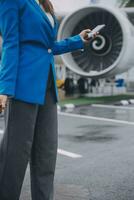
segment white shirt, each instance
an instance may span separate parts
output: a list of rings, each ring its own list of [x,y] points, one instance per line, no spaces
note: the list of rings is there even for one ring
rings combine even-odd
[[[49,12],[45,12],[45,13],[47,16],[53,28],[54,28],[54,20],[52,16]]]
[[[43,10],[47,16],[53,28],[54,28],[54,20],[52,16],[49,12],[45,12],[41,5],[40,6],[39,0],[35,0],[37,3]]]

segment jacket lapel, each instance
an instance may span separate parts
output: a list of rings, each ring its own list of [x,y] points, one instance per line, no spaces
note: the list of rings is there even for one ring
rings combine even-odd
[[[38,9],[40,13],[43,17],[48,23],[50,27],[51,27],[54,32],[56,30],[54,30],[56,27],[56,23],[57,25],[56,19],[53,15],[54,23],[54,28],[53,28],[49,19],[45,13],[42,9],[38,4],[36,1],[37,0],[30,0],[34,6]]]
[[[53,15],[54,23],[54,33],[57,38],[58,27],[59,29],[59,23],[55,15]]]

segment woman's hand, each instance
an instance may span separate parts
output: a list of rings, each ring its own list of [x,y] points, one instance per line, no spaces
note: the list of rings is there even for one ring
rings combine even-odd
[[[4,111],[5,108],[7,103],[8,97],[7,95],[0,95],[0,113]]]
[[[92,38],[89,38],[88,35],[91,31],[90,29],[86,29],[84,30],[79,34],[84,42],[87,43],[92,39]],[[93,37],[93,39],[100,33],[98,32],[94,34]]]

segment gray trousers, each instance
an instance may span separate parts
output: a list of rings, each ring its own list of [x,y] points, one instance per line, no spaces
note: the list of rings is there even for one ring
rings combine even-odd
[[[0,145],[0,200],[19,200],[21,190],[27,166],[29,161],[30,166],[31,182],[31,190],[32,200],[53,200],[54,178],[55,168],[57,152],[57,105],[55,101],[54,91],[51,73],[49,73],[49,77],[48,82],[46,96],[46,101],[44,105],[34,104],[15,99],[14,98],[8,99],[8,103],[5,112],[5,126],[3,138]]]

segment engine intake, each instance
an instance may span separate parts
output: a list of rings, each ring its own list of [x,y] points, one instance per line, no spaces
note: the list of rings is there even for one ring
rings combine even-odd
[[[100,6],[91,6],[89,7],[85,7],[76,11],[63,19],[59,30],[58,39],[59,40],[75,35],[79,33],[84,29],[88,28],[92,29],[99,24],[105,24],[106,26],[95,39],[90,41],[89,45],[85,45],[85,49],[83,52],[79,50],[74,52],[62,55],[62,59],[66,66],[78,74],[82,76],[91,77],[103,77],[112,75],[123,72],[132,67],[132,62],[124,60],[125,52],[127,56],[126,60],[131,59],[134,65],[134,56],[132,56],[129,48],[133,46],[132,45],[130,40],[133,36],[132,37],[133,28],[126,15],[116,8],[112,8]],[[126,64],[126,66],[123,65]]]

